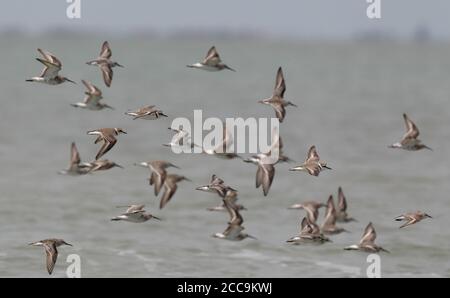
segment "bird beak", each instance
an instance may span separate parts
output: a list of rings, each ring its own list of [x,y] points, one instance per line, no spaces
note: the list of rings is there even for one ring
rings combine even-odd
[[[65,80],[74,84],[78,84],[77,83],[67,78],[64,79],[67,79]]]
[[[124,167],[118,164],[115,164],[116,167],[120,167],[118,168],[124,169]]]
[[[247,235],[247,237],[252,239],[257,240],[257,238],[253,236],[249,235]]]
[[[434,218],[433,217],[427,214],[426,213],[426,217],[430,218]]]
[[[69,246],[73,246],[74,245],[64,242],[64,244]]]
[[[236,72],[236,70],[235,70],[230,67],[226,65],[224,67],[229,70],[232,70],[230,71]]]

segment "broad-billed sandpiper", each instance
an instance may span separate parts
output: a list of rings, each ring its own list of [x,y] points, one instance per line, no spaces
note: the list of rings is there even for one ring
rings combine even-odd
[[[158,195],[164,183],[167,176],[167,172],[166,169],[170,167],[173,167],[179,169],[177,166],[169,162],[160,160],[154,160],[156,161],[142,162],[134,165],[145,167],[150,169],[151,173],[149,180],[149,184],[152,185],[154,184],[154,192],[156,196]]]
[[[144,209],[145,205],[128,205],[130,206],[120,206],[117,208],[124,208],[126,207],[127,209],[124,213],[111,219],[113,221],[126,221],[136,223],[140,223],[145,222],[153,218],[158,220],[162,220],[161,219],[151,214],[146,212]]]
[[[45,65],[44,69],[39,76],[30,78],[25,81],[30,82],[36,82],[43,83],[51,85],[58,85],[63,83],[67,81],[75,84],[75,82],[63,76],[59,75],[59,71],[62,69],[62,65],[61,61],[52,54],[48,52],[38,48],[39,53],[43,56],[44,59],[38,58],[35,59]]]
[[[229,69],[227,70],[236,71],[222,62],[218,53],[214,45],[209,50],[206,56],[202,62],[195,63],[190,65],[187,65],[187,67],[200,69],[208,71],[220,71],[224,69]]]
[[[177,183],[183,181],[183,180],[190,181],[189,179],[184,176],[182,176],[174,174],[168,174],[165,180],[163,185],[164,189],[164,192],[160,202],[160,209],[163,209],[173,196],[175,193],[177,189]]]
[[[332,235],[341,233],[342,232],[346,232],[346,230],[342,228],[336,226],[336,211],[332,195],[330,195],[328,200],[327,202],[327,206],[325,218],[321,228],[323,233],[328,235]]]
[[[167,115],[163,113],[163,111],[159,109],[154,105],[150,105],[148,106],[142,107],[135,111],[129,111],[124,114],[128,115],[133,116],[133,120],[140,119],[149,120],[153,120],[158,119],[162,117],[168,117]]]
[[[264,196],[267,196],[273,181],[275,173],[275,166],[271,163],[265,161],[270,157],[265,154],[259,154],[247,159],[245,159],[244,162],[256,164],[257,165],[256,180],[256,188],[262,187]]]
[[[432,150],[431,148],[423,144],[422,143],[419,139],[417,139],[419,135],[419,131],[416,125],[410,120],[408,116],[404,112],[403,116],[405,123],[407,131],[400,142],[395,143],[389,146],[391,148],[397,148],[406,150],[411,151],[419,151],[417,150],[425,149]]]
[[[242,217],[239,212],[238,208],[225,197],[223,200],[224,205],[227,210],[229,214],[230,218],[228,225],[224,232],[220,233],[215,233],[212,237],[216,238],[235,241],[240,241],[249,238],[256,239],[256,238],[246,233],[241,232],[245,229],[242,225],[244,221]]]
[[[109,44],[106,40],[102,46],[101,50],[100,55],[99,57],[93,60],[86,62],[86,64],[100,67],[103,76],[104,82],[110,88],[113,77],[113,72],[112,68],[116,66],[120,67],[124,67],[123,66],[116,62],[110,60],[112,55],[112,52],[110,48]]]
[[[75,176],[82,175],[89,173],[92,167],[89,163],[81,163],[81,161],[79,153],[75,144],[75,141],[71,143],[70,161],[69,168],[65,170],[60,171],[59,174]]]
[[[101,110],[105,108],[113,109],[112,107],[99,101],[103,98],[101,90],[97,87],[88,81],[82,80],[82,82],[85,86],[87,90],[85,93],[86,95],[83,102],[79,102],[77,103],[71,104],[72,106],[86,109],[91,110]]]
[[[353,245],[343,248],[346,250],[357,250],[372,253],[376,253],[380,251],[383,251],[388,253],[390,252],[379,246],[375,244],[376,235],[377,237],[376,232],[371,222],[367,225],[367,226],[364,231],[364,233],[358,245]]]
[[[304,244],[308,243],[315,244],[322,244],[326,242],[331,242],[330,239],[323,235],[320,230],[316,223],[309,221],[307,217],[304,217],[301,222],[299,235],[290,238],[286,242],[294,244]]]
[[[319,176],[320,172],[324,169],[328,169],[331,170],[331,168],[327,166],[327,162],[320,161],[320,158],[318,154],[315,146],[314,145],[308,150],[308,155],[304,163],[301,165],[290,169],[290,171],[303,171],[307,172],[311,175],[315,176]]]
[[[87,134],[92,135],[98,135],[98,136],[94,143],[96,144],[101,141],[103,141],[103,144],[97,154],[95,158],[97,160],[105,154],[115,145],[117,141],[116,136],[117,136],[121,133],[126,134],[126,133],[123,129],[119,128],[100,128],[102,129],[91,130],[93,131],[88,131]]]
[[[28,244],[34,246],[43,246],[45,250],[46,256],[46,265],[48,273],[51,275],[55,266],[56,260],[57,262],[58,252],[57,247],[64,245],[72,246],[71,244],[67,243],[62,239],[47,239],[39,241],[32,243]]]
[[[268,105],[272,106],[275,111],[277,117],[281,123],[285,119],[286,111],[285,107],[290,106],[298,107],[296,105],[289,101],[284,100],[284,95],[286,88],[283,72],[281,67],[279,67],[277,73],[276,78],[276,82],[274,90],[272,96],[269,98],[258,101],[259,103]]]
[[[426,218],[432,218],[431,216],[425,213],[420,211],[417,211],[413,213],[407,213],[402,215],[395,218],[396,221],[407,221],[399,228],[403,228],[410,225],[417,223]]]
[[[123,166],[120,165],[116,163],[106,159],[102,160],[96,160],[88,164],[92,167],[91,168],[89,171],[90,173],[92,172],[108,170],[112,168],[117,167],[123,169]]]
[[[302,209],[306,211],[306,216],[310,223],[316,223],[319,215],[319,209],[322,207],[326,207],[326,204],[320,202],[312,201],[307,201],[299,204],[295,204],[291,205],[288,209]]]

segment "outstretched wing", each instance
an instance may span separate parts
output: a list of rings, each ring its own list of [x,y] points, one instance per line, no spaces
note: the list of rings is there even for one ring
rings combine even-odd
[[[110,87],[113,77],[113,71],[111,67],[106,63],[102,63],[100,67],[100,69],[101,69],[104,82],[106,85],[106,86]]]
[[[58,255],[58,252],[55,244],[54,243],[50,244],[48,243],[44,243],[43,247],[44,247],[46,254],[46,264],[47,270],[49,274],[52,274]]]
[[[406,114],[405,112],[403,115],[403,117],[405,122],[406,128],[407,131],[403,137],[403,140],[408,139],[416,139],[419,135],[419,131],[417,127],[409,118]]]
[[[273,95],[279,97],[283,98],[286,89],[284,77],[283,72],[281,67],[279,67],[277,73],[276,77],[276,81],[274,90]]]
[[[221,62],[220,56],[219,55],[214,45],[209,50],[207,54],[202,63],[202,64],[211,66],[215,66],[219,63]]]
[[[110,48],[109,44],[106,40],[102,45],[102,46],[99,58],[100,57],[101,58],[108,59],[112,56],[112,52]]]

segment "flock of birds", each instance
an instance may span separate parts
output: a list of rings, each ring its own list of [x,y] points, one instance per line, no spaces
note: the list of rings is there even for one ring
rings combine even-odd
[[[310,201],[292,205],[289,209],[303,209],[307,214],[301,221],[299,234],[287,240],[288,243],[297,244],[315,243],[322,244],[331,241],[327,236],[347,232],[344,228],[337,226],[337,222],[344,223],[356,220],[347,214],[347,200],[340,186],[338,192],[338,203],[336,207],[331,194],[326,204],[314,201]],[[246,159],[228,150],[232,143],[230,134],[225,125],[222,142],[213,149],[202,149],[203,153],[225,159],[241,158],[245,162],[257,165],[256,180],[256,188],[262,187],[264,196],[268,196],[275,174],[275,165],[281,162],[292,162],[290,158],[284,155],[281,137],[275,132],[272,137],[272,146],[269,152],[261,153]],[[229,215],[227,226],[223,232],[213,234],[215,238],[238,241],[248,238],[256,238],[244,232],[242,211],[247,209],[238,202],[238,191],[225,183],[220,177],[213,175],[209,183],[195,190],[216,194],[222,199],[221,205],[206,209],[210,211],[226,211]],[[127,134],[122,128],[101,128],[86,132],[87,134],[96,136],[95,143],[102,143],[94,161],[82,162],[75,143],[71,144],[70,167],[59,173],[73,176],[84,175],[121,166],[110,160],[101,158],[114,147],[120,134]],[[177,191],[178,183],[189,178],[180,175],[168,173],[168,168],[179,168],[170,162],[162,160],[155,160],[134,164],[150,170],[149,184],[153,186],[155,197],[163,191],[160,203],[160,209],[165,207]],[[58,73],[62,70],[62,63],[57,57],[49,52],[38,49],[43,58],[37,58],[45,67],[40,75],[26,81],[57,85],[67,82],[76,83]],[[286,84],[281,66],[277,71],[275,86],[272,96],[258,102],[272,107],[281,124],[286,116],[286,107],[296,105],[284,99]],[[406,131],[402,139],[388,147],[414,151],[425,149],[432,150],[418,139],[419,131],[417,126],[403,113]],[[111,59],[112,52],[107,41],[102,44],[100,56],[86,64],[100,67],[105,85],[110,87],[113,79],[113,67],[124,67]],[[290,168],[291,171],[302,171],[317,177],[324,170],[331,170],[327,163],[321,160],[316,147],[312,145],[303,164]],[[86,96],[83,102],[75,103],[71,106],[91,110],[100,110],[112,107],[102,102],[102,91],[90,82],[82,80],[86,88]],[[119,206],[126,209],[123,213],[111,219],[113,221],[125,221],[135,223],[141,223],[152,219],[161,220],[145,210],[145,205]],[[235,70],[223,63],[214,45],[209,50],[203,61],[189,65],[186,67],[210,71]],[[348,250],[358,250],[368,252],[388,251],[375,243],[376,233],[371,221],[366,227],[359,243],[344,248]],[[36,246],[43,246],[46,254],[47,271],[51,275],[57,259],[59,246],[70,244],[61,239],[46,239],[29,244]],[[124,113],[136,119],[153,120],[169,116],[153,105]],[[168,147],[183,146],[197,147],[192,141],[187,131],[169,128],[175,133],[171,142],[163,145]],[[400,228],[411,225],[431,216],[421,211],[400,215],[395,220],[405,222]],[[279,149],[278,160],[274,163],[266,162],[274,148]],[[320,227],[317,223],[319,211],[322,206],[326,208],[324,221]]]

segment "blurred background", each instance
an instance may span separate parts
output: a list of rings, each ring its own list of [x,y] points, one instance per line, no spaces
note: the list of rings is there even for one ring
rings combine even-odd
[[[392,252],[381,257],[382,275],[386,277],[450,277],[449,191],[450,107],[450,45],[449,2],[444,0],[381,0],[381,19],[369,19],[365,13],[369,4],[365,0],[220,1],[131,1],[81,0],[81,19],[69,19],[65,13],[69,3],[61,0],[25,1],[2,1],[0,12],[0,162],[0,277],[46,277],[44,251],[26,245],[33,241],[53,237],[63,238],[75,247],[62,247],[54,275],[65,277],[67,255],[74,253],[81,255],[83,277],[363,277],[367,266],[366,254],[346,252],[342,247],[358,242],[367,223],[372,220],[378,233],[377,243]],[[267,198],[254,185],[256,168],[239,160],[226,161],[202,155],[177,155],[160,145],[172,138],[167,129],[174,117],[193,117],[193,109],[202,109],[204,117],[273,117],[273,110],[256,102],[272,94],[276,71],[279,66],[283,67],[287,85],[286,98],[300,107],[287,109],[287,116],[281,127],[286,154],[297,162],[277,165],[275,179]],[[303,213],[286,209],[292,204],[308,200],[326,201],[329,194],[337,195],[337,186],[342,186],[347,197],[350,214],[359,221],[342,225],[351,232],[332,237],[333,242],[322,246],[289,246],[284,241],[297,234]],[[239,191],[240,202],[248,208],[243,214],[247,232],[257,237],[257,241],[227,242],[209,237],[226,229],[227,213],[210,213],[204,209],[221,203],[217,196],[195,191],[195,187],[206,184],[214,173]],[[75,140],[83,161],[91,161],[99,148],[85,131],[103,127],[122,127],[128,132],[105,157],[126,167],[79,177],[60,176],[56,172],[68,166],[70,143]],[[181,168],[170,172],[188,176],[193,182],[182,182],[171,202],[162,210],[147,181],[148,170],[132,166],[137,162],[158,159],[170,160]],[[26,83],[25,79],[40,74],[41,64],[35,60],[37,47],[49,50],[63,61],[62,74],[79,83],[53,86]],[[403,112],[419,126],[422,140],[434,151],[406,152],[386,148],[404,135]],[[99,70],[84,63],[97,57],[104,39],[110,42],[114,60],[126,66],[115,71],[111,88],[105,87]],[[114,206],[140,202],[164,221],[139,224],[109,222],[120,210]],[[80,79],[89,80],[103,90],[104,102],[116,109],[93,112],[76,109],[69,104],[82,100],[84,89]],[[315,144],[320,155],[333,169],[316,178],[302,173],[292,173],[287,170],[305,159],[308,148]],[[201,61],[211,45],[216,45],[223,61],[238,71],[211,73],[185,68],[186,64]],[[156,121],[133,121],[123,113],[151,103],[159,107],[170,117]],[[400,231],[393,218],[403,213],[421,209],[434,217]]]

